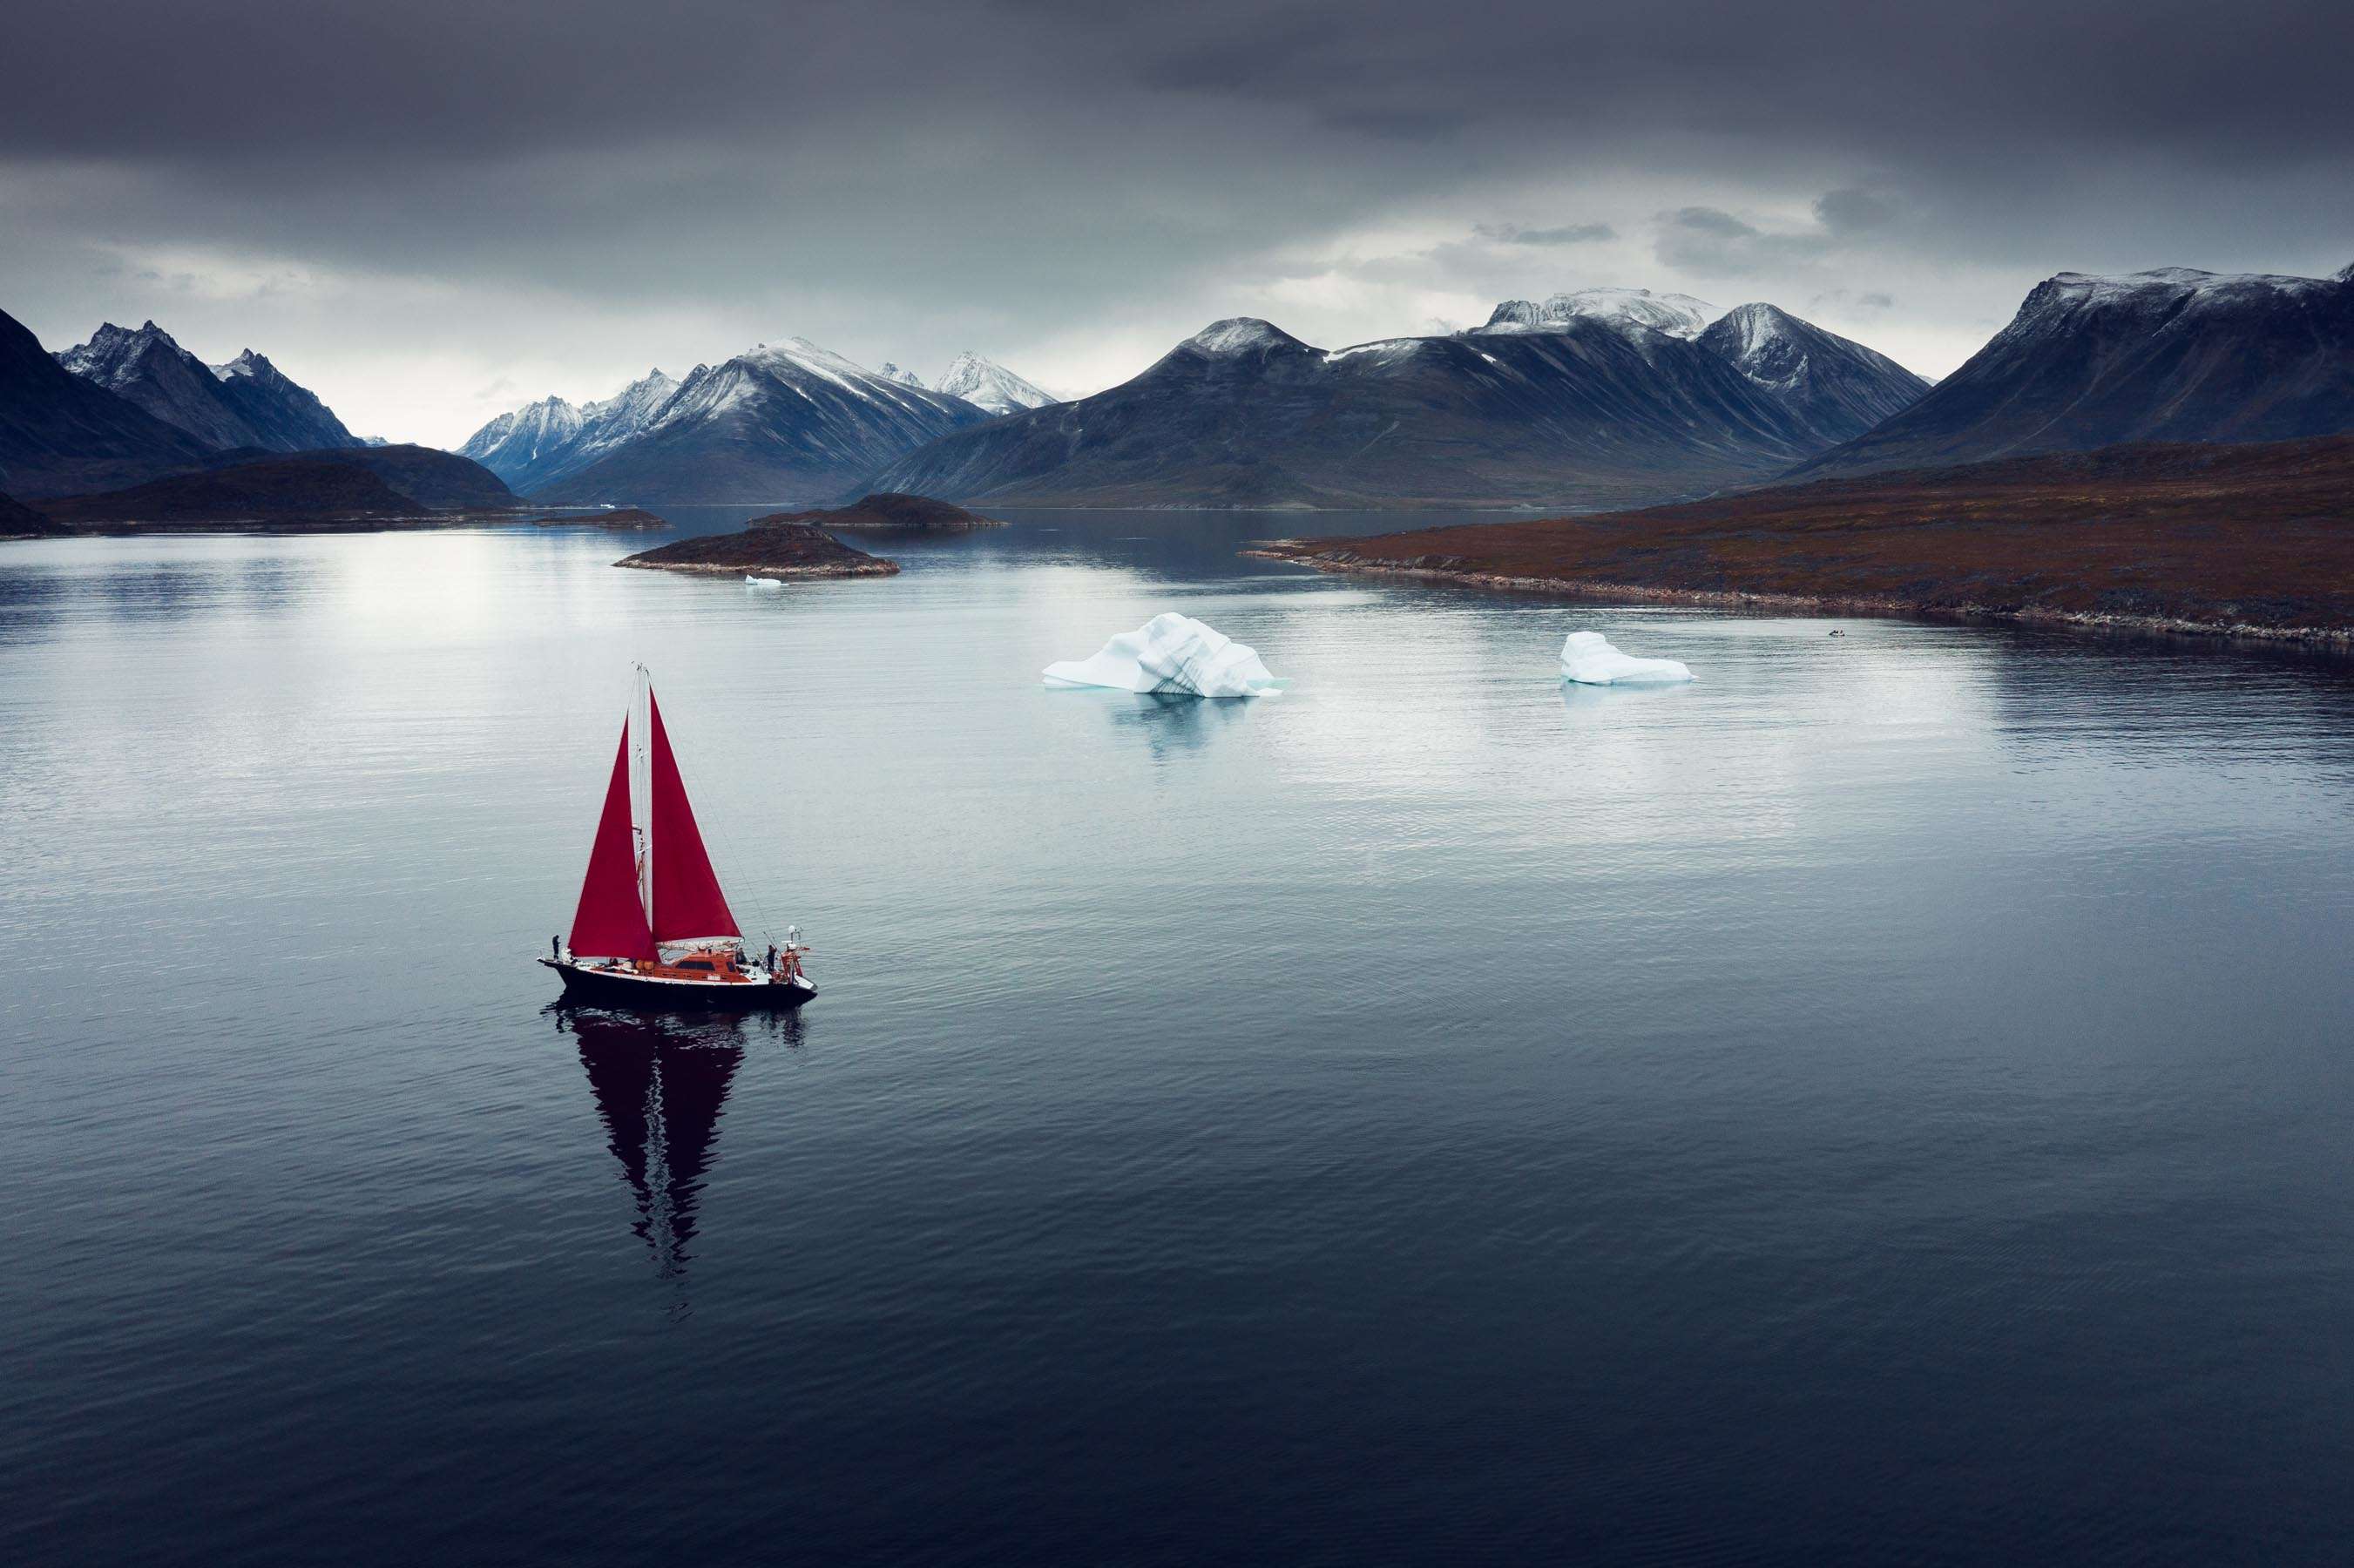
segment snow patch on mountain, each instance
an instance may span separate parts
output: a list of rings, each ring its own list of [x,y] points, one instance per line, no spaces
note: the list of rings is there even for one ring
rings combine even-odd
[[[1375,355],[1389,357],[1413,353],[1425,339],[1408,337],[1378,340],[1326,352],[1323,356],[1327,365],[1367,355]]]
[[[1184,341],[1181,347],[1191,348],[1210,355],[1237,355],[1282,347],[1306,347],[1299,340],[1260,318],[1227,318],[1214,323]]]
[[[2030,296],[2031,303],[2041,295],[2046,303],[2109,305],[2126,302],[2178,300],[2201,302],[2274,295],[2296,295],[2327,289],[2347,279],[2347,272],[2327,280],[2285,275],[2216,273],[2190,268],[2169,267],[2126,274],[2095,274],[2069,271],[2054,275]]]
[[[1810,365],[1793,319],[1772,304],[1752,303],[1739,306],[1721,317],[1710,337],[1722,353],[1755,384],[1778,391],[1793,389],[1805,378]]]
[[[1553,294],[1541,302],[1515,299],[1499,303],[1487,324],[1472,330],[1478,333],[1525,333],[1557,331],[1574,320],[1599,320],[1614,325],[1646,327],[1686,339],[1695,338],[1723,313],[1718,307],[1686,294],[1605,286]]]

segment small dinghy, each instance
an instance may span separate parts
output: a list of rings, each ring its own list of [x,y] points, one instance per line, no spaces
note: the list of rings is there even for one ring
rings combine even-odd
[[[763,959],[751,959],[713,870],[645,671],[640,666],[638,693],[625,721],[568,938],[538,961],[560,974],[567,1001],[638,1009],[766,1009],[799,1006],[817,994],[801,964],[808,950],[791,927],[782,946],[770,944]]]

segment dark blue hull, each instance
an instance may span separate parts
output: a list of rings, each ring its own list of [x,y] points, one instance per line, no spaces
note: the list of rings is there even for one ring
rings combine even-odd
[[[559,972],[567,1000],[588,1005],[651,1011],[739,1012],[797,1008],[816,995],[816,987],[801,977],[777,982],[729,982],[667,979],[599,969],[542,958],[536,961]]]

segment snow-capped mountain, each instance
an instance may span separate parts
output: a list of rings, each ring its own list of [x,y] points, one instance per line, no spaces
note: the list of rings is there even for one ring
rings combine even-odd
[[[885,361],[880,366],[878,373],[885,378],[914,387],[921,388],[926,386],[920,376],[912,371],[905,369],[891,362]]]
[[[867,487],[980,503],[1206,506],[1480,504],[1619,506],[1691,494],[1774,473],[1824,444],[1801,418],[1718,354],[1684,336],[1573,314],[1543,331],[1389,339],[1327,353],[1254,317],[1212,323],[1131,381],[1088,397],[1018,413],[943,437],[884,469]]]
[[[1555,331],[1571,321],[1584,319],[1644,326],[1679,337],[1695,338],[1722,313],[1716,307],[1689,295],[1614,287],[1595,287],[1553,295],[1541,302],[1515,299],[1499,303],[1487,324],[1471,330],[1480,334]]]
[[[519,492],[534,490],[577,472],[646,429],[678,387],[678,382],[657,368],[610,398],[578,407],[558,397],[550,397],[491,420],[461,446],[459,452],[482,463]]]
[[[150,320],[136,331],[104,323],[90,340],[57,355],[58,362],[69,371],[122,397],[215,449],[262,446],[260,435],[229,400],[211,370]]]
[[[1852,439],[1910,406],[1928,390],[1928,383],[1886,356],[1765,302],[1736,306],[1708,327],[1695,341],[1725,359],[1752,382],[1805,422],[1824,445]]]
[[[281,452],[356,445],[355,439],[317,397],[281,374],[268,359],[249,349],[225,366],[207,366],[151,320],[134,331],[105,323],[89,341],[55,356],[68,371],[113,392],[215,449],[260,448]]]
[[[763,344],[716,366],[700,366],[682,381],[642,429],[614,444],[587,466],[536,489],[538,499],[565,502],[798,503],[831,501],[889,461],[939,435],[987,417],[963,398],[931,391],[865,368],[799,337],[776,344]]]
[[[2013,321],[1966,364],[1907,408],[1862,436],[1819,456],[1800,471],[1811,475],[1956,463],[2023,453],[2086,450],[2127,441],[2260,441],[2354,430],[2354,276],[2324,279],[2210,272],[2171,268],[2118,276],[2062,272],[2031,290]]]
[[[578,440],[583,419],[581,409],[561,397],[551,396],[494,418],[462,443],[457,452],[487,467],[513,488],[526,489],[548,477],[548,470],[561,464]]]
[[[70,373],[22,324],[0,312],[0,491],[23,498],[75,494],[132,484],[198,466],[209,450],[204,441],[90,379]]]
[[[938,381],[936,390],[968,400],[993,414],[1004,415],[1058,402],[1052,394],[989,360],[968,351],[959,355]]]
[[[255,443],[276,450],[299,451],[364,445],[317,396],[288,377],[265,356],[248,347],[233,361],[209,367],[226,398],[260,439]]]

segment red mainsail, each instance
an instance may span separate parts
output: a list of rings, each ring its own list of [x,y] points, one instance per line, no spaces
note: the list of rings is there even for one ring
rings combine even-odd
[[[740,934],[713,871],[678,770],[659,709],[649,690],[648,700],[652,741],[651,805],[652,837],[652,938],[667,943],[693,938],[735,938]]]
[[[570,951],[577,956],[652,959],[658,956],[640,894],[632,836],[628,757],[629,736],[626,720],[569,937]]]

